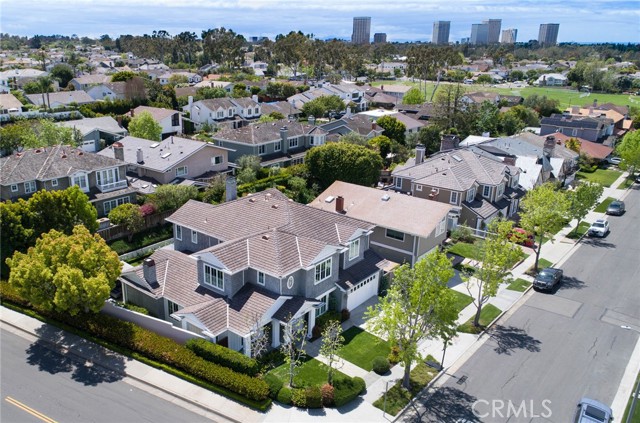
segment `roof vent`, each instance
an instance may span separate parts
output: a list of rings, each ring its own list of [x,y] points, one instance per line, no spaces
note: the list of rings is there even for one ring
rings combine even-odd
[[[264,234],[262,237],[263,240],[269,240],[270,238],[271,237],[267,234]]]
[[[384,194],[381,198],[382,201],[386,201],[385,202],[390,200],[390,196],[388,194]]]
[[[329,196],[325,198],[325,202],[328,203],[330,203],[334,201],[335,197],[333,196]]]
[[[157,143],[153,143],[150,147],[151,148],[157,148],[160,144],[156,142]]]
[[[163,154],[162,153],[161,158],[163,158],[164,159],[169,157],[172,153],[171,152],[167,152]]]
[[[462,158],[456,155],[452,155],[451,157],[458,162],[461,162],[462,160]]]
[[[255,202],[255,198],[251,198],[250,197],[249,202],[254,203]]]
[[[36,148],[35,153],[40,153],[43,151],[41,149],[37,149]]]
[[[279,208],[278,204],[273,204],[271,207],[274,209],[278,209]]]

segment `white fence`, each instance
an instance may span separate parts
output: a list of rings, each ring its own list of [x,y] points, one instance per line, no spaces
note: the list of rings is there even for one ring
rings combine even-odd
[[[173,243],[173,238],[169,238],[169,239],[162,241],[125,254],[119,256],[120,261],[126,261],[140,257],[141,257],[160,248]]]

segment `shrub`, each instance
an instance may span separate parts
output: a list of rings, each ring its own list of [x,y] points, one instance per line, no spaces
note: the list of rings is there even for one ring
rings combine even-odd
[[[356,398],[366,387],[364,379],[355,377],[357,378],[351,378],[339,379],[334,382],[334,403],[337,408],[348,403]]]
[[[349,320],[350,316],[350,312],[348,309],[344,308],[341,312],[341,321],[343,322],[347,320]]]
[[[305,389],[306,403],[307,408],[322,408],[323,402],[323,398],[321,388],[318,386],[310,386]]]
[[[146,308],[127,303],[121,302],[116,302],[117,305],[123,308],[140,313],[140,314],[149,315],[149,311]]]
[[[141,212],[143,216],[148,216],[153,214],[156,213],[157,209],[154,203],[146,203],[140,206],[140,212]]]
[[[400,354],[400,348],[397,346],[392,346],[391,348],[391,352],[389,353],[387,358],[390,363],[395,365],[396,364],[400,362],[400,357],[399,352]]]
[[[280,349],[276,349],[269,351],[259,357],[258,361],[261,365],[263,367],[263,371],[267,371],[271,369],[275,368],[281,365],[285,362],[285,356]]]
[[[372,360],[372,367],[375,372],[380,375],[384,374],[388,372],[390,368],[390,363],[389,361],[386,357],[378,356]]]
[[[227,367],[235,371],[246,374],[250,376],[254,376],[259,372],[260,367],[257,361],[229,348],[198,338],[192,338],[185,345],[189,350],[193,351],[196,355],[214,363]]]
[[[269,388],[269,395],[272,399],[276,399],[279,392],[283,386],[283,382],[279,378],[272,374],[264,374],[263,379],[267,384]]]
[[[364,379],[360,377],[353,377],[353,382],[359,389],[358,394],[359,394],[363,393],[366,389],[366,383]]]
[[[306,391],[303,387],[299,389],[293,389],[292,391],[291,400],[292,404],[296,406],[302,408],[306,408],[307,406],[306,399]]]
[[[281,388],[277,395],[276,400],[281,403],[286,405],[290,405],[292,402],[292,393],[291,389],[287,387],[282,387],[284,388]]]
[[[473,236],[473,232],[469,227],[463,226],[458,226],[452,230],[451,235],[451,239],[456,242],[474,242],[475,238]]]
[[[334,403],[334,388],[331,384],[326,383],[322,386],[321,390],[322,398],[322,404],[326,407],[332,406]]]

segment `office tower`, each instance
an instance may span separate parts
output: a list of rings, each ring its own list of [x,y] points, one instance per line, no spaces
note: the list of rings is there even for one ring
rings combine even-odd
[[[482,22],[484,24],[488,25],[488,29],[487,44],[498,44],[501,30],[501,19],[490,19]]]
[[[374,44],[382,43],[386,43],[387,41],[387,34],[385,33],[375,33],[374,36]]]
[[[351,41],[355,44],[370,44],[370,35],[371,17],[353,17],[353,31]]]
[[[432,43],[440,45],[449,43],[450,27],[450,21],[435,21],[433,24]]]
[[[547,24],[541,24],[539,29],[538,44],[543,45],[551,46],[557,44],[557,38],[559,30],[559,24],[553,23]]]
[[[517,39],[517,29],[509,28],[511,29],[508,29],[502,30],[502,34],[501,43],[506,44],[515,44],[515,43]]]
[[[470,40],[470,44],[477,45],[484,44],[488,44],[488,34],[489,24],[472,24],[472,28]]]

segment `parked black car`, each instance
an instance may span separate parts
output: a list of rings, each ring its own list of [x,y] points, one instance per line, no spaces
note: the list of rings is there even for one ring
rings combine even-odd
[[[560,283],[563,277],[563,270],[556,268],[547,267],[541,270],[538,274],[534,280],[533,285],[534,290],[545,290],[549,291],[553,290],[556,285]]]
[[[606,213],[608,215],[614,215],[619,216],[625,213],[625,203],[622,201],[612,201],[607,208]]]

